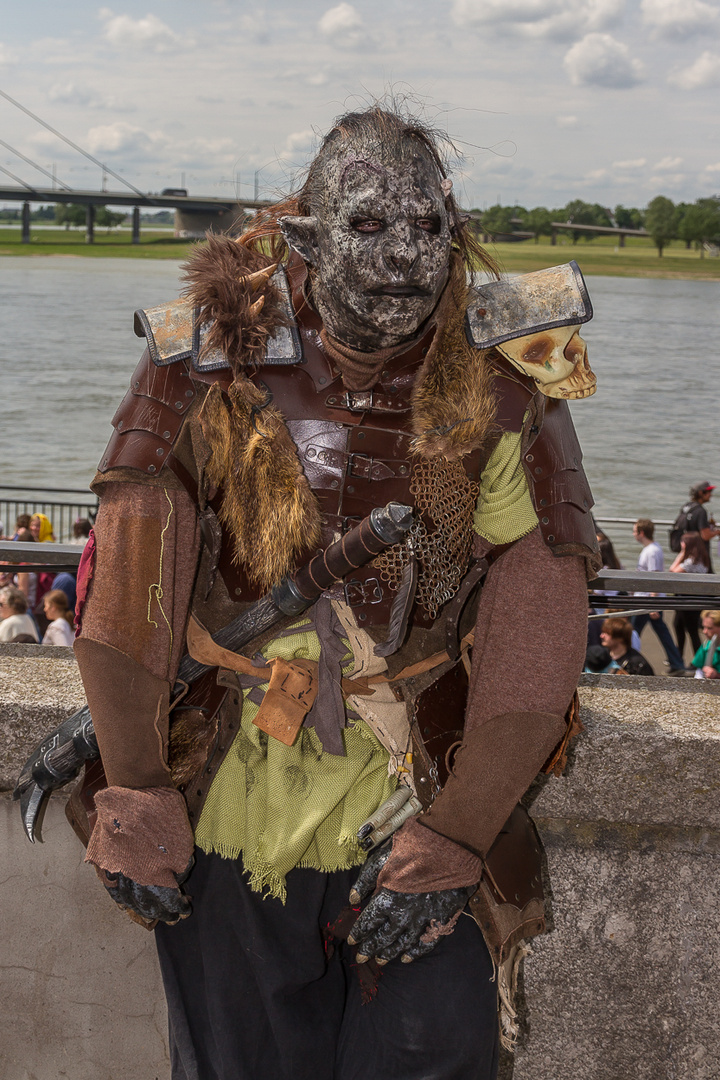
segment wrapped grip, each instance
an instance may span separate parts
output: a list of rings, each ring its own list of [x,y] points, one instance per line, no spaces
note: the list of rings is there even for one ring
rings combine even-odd
[[[275,602],[284,610],[283,598],[280,594],[284,587],[305,607],[315,601],[324,591],[356,569],[367,564],[378,554],[394,544],[403,540],[413,522],[411,508],[399,503],[389,503],[386,507],[374,509],[362,522],[321,553],[316,556],[291,579],[281,584],[274,595]]]

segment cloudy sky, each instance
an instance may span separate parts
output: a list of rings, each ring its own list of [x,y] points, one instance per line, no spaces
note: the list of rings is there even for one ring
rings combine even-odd
[[[316,141],[335,116],[388,90],[413,96],[417,110],[452,136],[462,155],[454,166],[462,204],[481,207],[496,202],[559,207],[575,196],[607,205],[645,205],[656,193],[687,201],[720,191],[720,0],[393,0],[358,0],[336,4],[315,0],[290,5],[282,0],[110,0],[108,8],[83,0],[65,6],[53,0],[6,5],[0,28],[0,88],[145,191],[184,184],[192,193],[252,195],[257,170],[261,196],[273,196],[294,180]],[[0,139],[76,187],[99,188],[100,171],[0,97]],[[0,165],[29,182],[44,183],[43,177],[1,145]]]

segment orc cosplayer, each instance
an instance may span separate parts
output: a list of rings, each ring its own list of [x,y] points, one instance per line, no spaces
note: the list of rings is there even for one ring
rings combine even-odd
[[[543,766],[560,768],[567,739],[578,725],[572,705],[585,650],[587,573],[597,567],[592,502],[566,400],[593,394],[595,382],[578,329],[593,313],[576,264],[473,288],[467,279],[479,267],[498,277],[458,210],[436,138],[414,119],[374,108],[342,117],[325,138],[298,195],[262,213],[241,238],[211,237],[189,263],[183,299],[136,314],[136,331],[148,340],[94,483],[102,504],[81,572],[82,619],[76,649],[102,762],[72,799],[78,829],[91,830],[87,854],[111,896],[137,918],[154,923],[168,1003],[174,1080],[493,1078],[497,1069],[499,985],[504,1008],[500,1034],[512,1042],[511,970],[526,938],[544,929],[537,838],[519,801]],[[328,576],[315,603],[252,637],[241,654],[224,644],[221,631],[298,570],[386,503],[411,508],[412,524],[400,539]],[[202,679],[177,678],[188,655],[204,672]]]

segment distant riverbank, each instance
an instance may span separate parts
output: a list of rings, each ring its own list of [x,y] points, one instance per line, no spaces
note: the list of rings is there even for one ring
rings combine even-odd
[[[575,246],[563,236],[554,247],[548,242],[533,242],[489,244],[488,249],[504,271],[516,273],[528,272],[575,259],[585,275],[720,281],[720,258],[700,257],[696,250],[687,250],[681,242],[672,242],[660,259],[649,241],[629,238],[624,249],[613,245],[613,238],[600,237],[590,242],[580,241]],[[0,255],[21,257],[46,256],[81,258],[109,258],[170,259],[180,263],[189,255],[194,242],[171,237],[166,230],[142,229],[140,244],[131,245],[128,231],[96,230],[94,244],[86,244],[82,230],[46,229],[32,233],[30,244],[22,244],[17,229],[0,227]]]

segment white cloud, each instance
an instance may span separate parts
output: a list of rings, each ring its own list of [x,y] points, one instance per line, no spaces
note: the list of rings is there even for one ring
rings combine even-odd
[[[317,137],[315,132],[311,129],[304,130],[292,133],[287,137],[284,149],[279,156],[282,159],[288,161],[297,161],[307,157],[315,150],[317,142]]]
[[[717,163],[705,166],[704,171],[710,173],[720,173],[720,163]]]
[[[133,158],[144,155],[148,152],[153,152],[166,145],[168,140],[161,132],[150,133],[139,127],[121,120],[112,124],[95,126],[89,130],[83,145],[94,155],[123,153],[130,154]]]
[[[589,171],[584,174],[584,180],[596,180],[604,178],[607,174],[607,170],[602,168],[598,169]]]
[[[110,44],[122,49],[139,48],[159,52],[168,51],[180,42],[180,37],[155,15],[149,14],[139,19],[134,19],[128,15],[116,15],[108,8],[101,8],[99,15],[104,24],[104,36]]]
[[[588,31],[595,31],[609,28],[619,20],[624,10],[626,0],[454,0],[451,12],[452,19],[460,27],[476,26],[483,27],[494,25],[503,30],[535,38],[547,37],[573,39]]]
[[[612,162],[612,169],[631,170],[642,168],[646,165],[646,158],[641,158],[639,159],[635,159]]]
[[[318,28],[321,34],[338,47],[356,48],[368,41],[363,21],[358,11],[349,3],[343,2],[327,10],[318,21]]]
[[[559,128],[571,128],[577,126],[578,122],[578,117],[574,115],[560,115],[556,117],[556,123]]]
[[[656,163],[653,167],[656,171],[671,171],[677,169],[683,162],[683,157],[674,157],[666,156]]]
[[[668,80],[672,85],[684,90],[693,90],[720,85],[720,56],[705,50],[694,63],[687,68],[674,73]]]
[[[563,62],[573,84],[578,85],[592,85],[610,88],[628,88],[638,83],[642,76],[642,64],[631,57],[627,46],[608,34],[590,33],[568,50]]]
[[[686,180],[686,174],[682,173],[664,173],[651,176],[645,186],[651,189],[659,189],[666,190],[682,188],[685,184]]]
[[[66,105],[99,109],[110,109],[120,107],[125,111],[135,107],[128,105],[113,95],[108,95],[100,92],[88,85],[79,84],[69,82],[62,84],[56,84],[49,89],[48,96],[50,100]]]
[[[651,29],[655,35],[674,39],[700,33],[718,25],[720,21],[720,12],[716,6],[703,0],[642,0],[641,5],[643,20]]]

